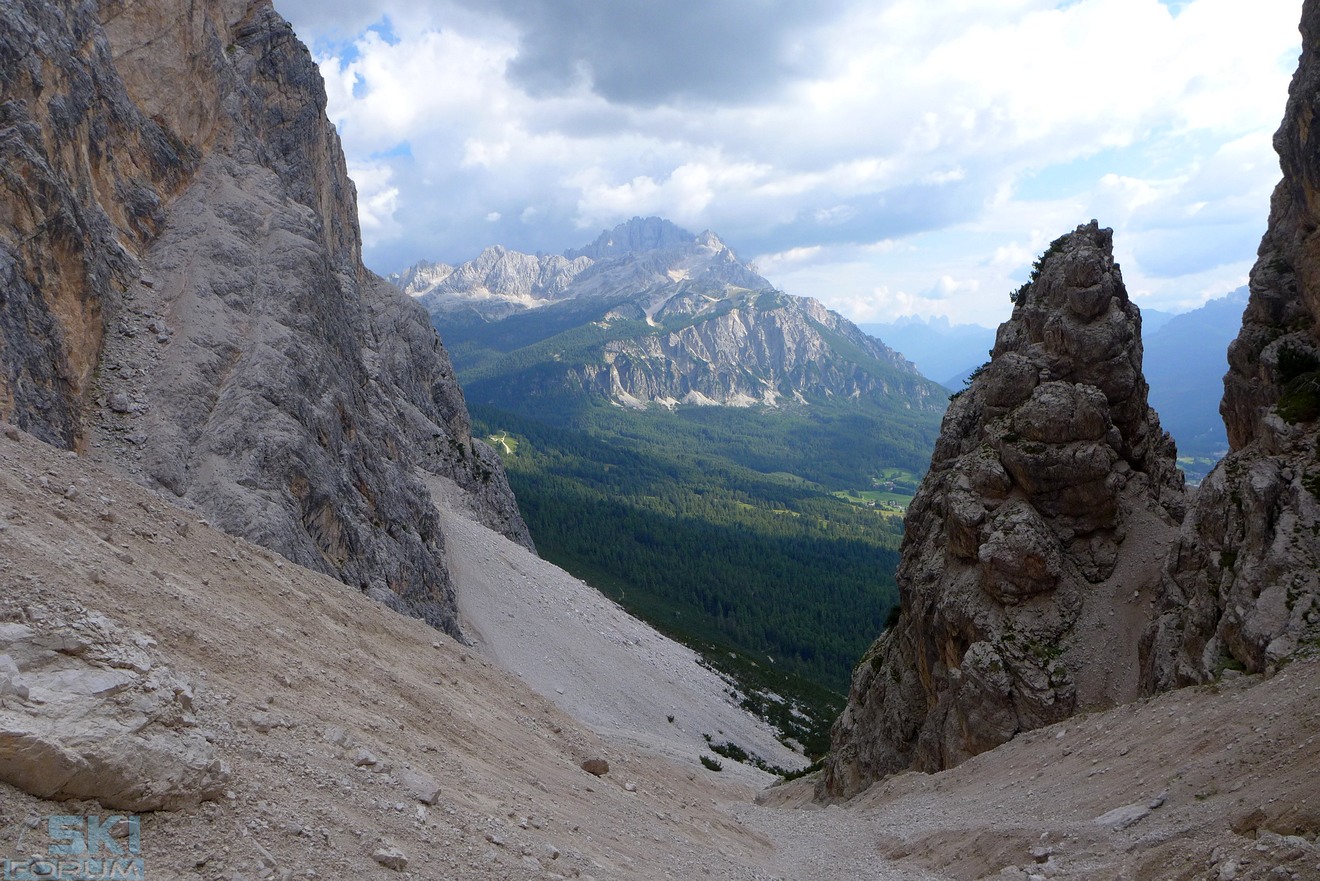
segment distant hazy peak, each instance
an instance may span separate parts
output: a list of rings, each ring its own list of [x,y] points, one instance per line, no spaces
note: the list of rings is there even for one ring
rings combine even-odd
[[[453,266],[440,262],[421,261],[401,272],[391,273],[386,279],[412,297],[418,296],[433,288],[455,271]]]
[[[571,259],[583,256],[596,260],[632,253],[661,250],[694,243],[709,244],[713,241],[723,248],[723,244],[713,233],[707,232],[698,237],[667,220],[653,216],[645,218],[636,217],[600,234],[594,242],[582,248],[566,251],[564,256]]]

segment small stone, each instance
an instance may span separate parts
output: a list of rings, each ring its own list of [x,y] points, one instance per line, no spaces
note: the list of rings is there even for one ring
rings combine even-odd
[[[365,749],[358,749],[353,753],[352,760],[354,765],[360,767],[368,767],[377,765],[379,761],[377,757],[369,751]]]
[[[111,410],[117,413],[125,414],[132,411],[132,404],[128,395],[123,392],[116,392],[111,395],[109,402],[109,406]]]
[[[592,758],[581,763],[581,768],[588,773],[598,777],[602,777],[608,773],[610,769],[608,761],[600,758]]]
[[[1148,805],[1134,803],[1110,811],[1093,820],[1096,825],[1119,830],[1129,828],[1142,820],[1149,815],[1152,809]]]
[[[16,442],[20,440],[20,432],[18,428],[12,425],[5,425],[3,428],[3,433],[5,437],[12,441]]]
[[[410,863],[407,857],[400,849],[393,847],[377,849],[373,854],[373,859],[382,866],[395,871],[404,871]]]
[[[630,782],[625,784],[624,789],[629,792],[637,792],[637,784]]]
[[[344,729],[338,726],[330,726],[323,730],[323,740],[334,745],[346,748],[353,744],[353,739]]]
[[[441,788],[439,782],[427,775],[419,772],[408,770],[399,774],[400,782],[404,789],[418,801],[425,805],[434,805],[439,801]]]
[[[276,728],[283,727],[283,720],[271,714],[263,712],[254,713],[250,718],[249,725],[260,733],[266,734]]]

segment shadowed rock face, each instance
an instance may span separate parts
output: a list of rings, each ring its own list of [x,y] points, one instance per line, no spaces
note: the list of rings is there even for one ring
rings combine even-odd
[[[1283,175],[1272,197],[1269,225],[1260,245],[1241,331],[1230,347],[1222,410],[1231,450],[1202,484],[1170,561],[1157,617],[1142,645],[1144,684],[1150,691],[1207,681],[1229,664],[1260,672],[1300,648],[1320,645],[1320,429],[1320,232],[1320,139],[1313,124],[1320,106],[1320,4],[1307,0],[1302,15],[1303,50],[1282,125],[1274,137]]]
[[[1157,587],[1164,550],[1182,513],[1183,489],[1172,442],[1147,404],[1147,387],[1141,373],[1140,311],[1129,301],[1112,254],[1112,233],[1093,222],[1054,242],[1028,284],[1016,294],[1013,317],[1000,328],[991,360],[949,407],[928,474],[909,510],[899,572],[902,614],[857,667],[847,708],[833,730],[833,746],[820,787],[821,795],[851,796],[882,776],[909,768],[933,771],[951,766],[1027,730],[1137,696],[1137,641]]]
[[[110,45],[99,26],[94,5],[7,2],[0,11],[0,70],[5,70],[0,117],[0,415],[52,444],[71,448],[82,440],[81,418],[99,359],[104,331],[107,292],[123,290],[132,272],[132,250],[146,245],[163,223],[162,201],[180,190],[196,167],[198,155],[129,100],[114,66]]]
[[[195,505],[219,526],[357,586],[452,633],[458,633],[438,519],[415,467],[446,475],[473,492],[482,521],[530,543],[494,452],[472,439],[467,411],[446,355],[423,310],[362,267],[354,191],[335,132],[325,117],[325,92],[312,58],[266,0],[209,0],[184,6],[160,0],[67,4],[19,0],[0,6],[0,64],[9,72],[0,117],[0,339],[0,415],[53,443],[82,450]]]

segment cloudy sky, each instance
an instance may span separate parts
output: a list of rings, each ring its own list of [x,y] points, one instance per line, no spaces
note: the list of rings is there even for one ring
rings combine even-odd
[[[1271,145],[1297,59],[1301,0],[559,0],[275,0],[318,60],[358,189],[367,264],[382,273],[425,259],[460,263],[495,242],[522,251],[562,252],[635,215],[661,215],[695,232],[710,228],[789,293],[815,296],[858,322],[911,314],[992,325],[1008,316],[1008,297],[1052,238],[1093,217],[1113,229],[1128,288],[1141,305],[1179,312],[1245,284],[1279,171]]]

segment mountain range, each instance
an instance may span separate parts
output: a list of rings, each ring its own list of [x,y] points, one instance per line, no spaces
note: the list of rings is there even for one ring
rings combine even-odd
[[[1219,403],[1223,393],[1223,378],[1228,369],[1227,348],[1239,330],[1248,300],[1248,289],[1244,287],[1223,297],[1211,300],[1197,309],[1171,317],[1145,338],[1145,370],[1151,390],[1151,403],[1178,444],[1180,456],[1201,459],[1206,465],[1198,471],[1203,473],[1228,449],[1228,443],[1223,420],[1219,413]]]
[[[750,406],[864,399],[878,407],[938,411],[943,394],[902,357],[814,299],[785,295],[745,264],[712,232],[693,235],[665,220],[639,217],[601,234],[593,243],[562,255],[529,255],[494,247],[456,268],[421,263],[392,278],[427,309],[463,373],[468,394],[476,400],[507,403],[574,389],[629,407],[696,405]]]

